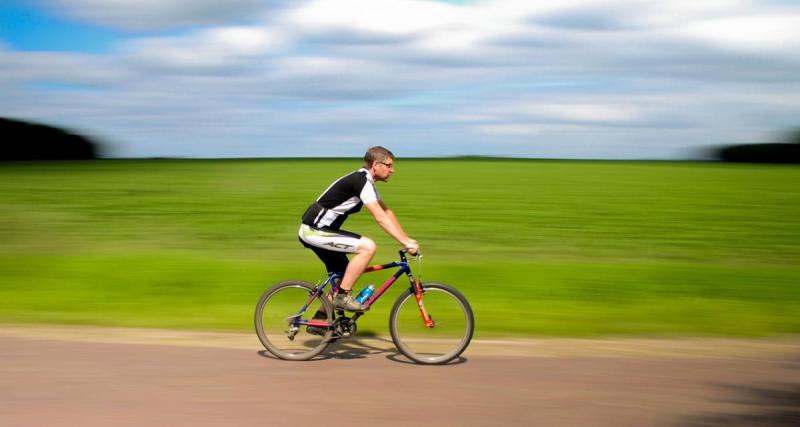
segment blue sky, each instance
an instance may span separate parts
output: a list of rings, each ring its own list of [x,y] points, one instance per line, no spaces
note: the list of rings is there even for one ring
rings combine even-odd
[[[21,51],[40,51],[93,52],[97,53],[110,51],[115,41],[120,40],[125,36],[118,31],[95,25],[72,21],[53,15],[46,10],[24,2],[0,5],[0,38],[12,48]]]
[[[635,158],[680,159],[698,157],[704,147],[727,143],[775,140],[782,131],[800,126],[800,8],[790,1],[728,0],[653,2],[641,0],[564,0],[552,3],[517,0],[455,1],[387,0],[271,0],[35,0],[0,2],[0,116],[44,122],[74,129],[102,140],[110,157],[207,157],[358,156],[370,145],[385,145],[401,156],[487,155],[562,158]]]

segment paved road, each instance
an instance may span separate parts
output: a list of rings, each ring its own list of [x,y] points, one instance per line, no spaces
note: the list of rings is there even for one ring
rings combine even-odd
[[[338,345],[323,359],[310,362],[283,362],[253,349],[134,344],[0,336],[0,425],[5,427],[28,426],[296,426],[338,424],[352,426],[691,426],[800,426],[800,355],[797,351],[760,353],[751,351],[724,356],[700,357],[601,355],[542,357],[508,356],[469,353],[459,363],[447,366],[419,366],[410,364],[388,347],[360,340]]]

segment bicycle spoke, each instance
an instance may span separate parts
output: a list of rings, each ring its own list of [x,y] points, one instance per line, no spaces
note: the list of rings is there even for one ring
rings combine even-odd
[[[390,325],[393,339],[399,350],[408,357],[416,362],[434,364],[445,363],[459,356],[470,342],[474,325],[471,309],[465,299],[456,291],[448,286],[439,284],[423,284],[425,291],[423,302],[426,311],[434,323],[433,327],[426,327],[414,294],[405,294],[399,298],[392,310]]]
[[[309,300],[309,291],[313,289],[312,285],[302,282],[287,282],[275,286],[263,295],[257,307],[255,320],[257,333],[262,343],[270,352],[279,358],[293,360],[307,360],[317,355],[328,345],[329,331],[324,331],[325,335],[321,336],[311,333],[307,325],[299,323],[302,321],[306,322],[312,319],[318,309],[331,313],[330,305],[322,297],[316,298],[302,314],[298,312]],[[322,322],[330,323],[330,317]]]

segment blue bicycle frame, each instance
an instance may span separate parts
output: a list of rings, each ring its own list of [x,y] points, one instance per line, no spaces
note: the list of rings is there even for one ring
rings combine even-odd
[[[427,327],[433,327],[433,322],[427,314],[422,303],[422,297],[424,293],[419,280],[414,278],[408,261],[405,255],[405,250],[399,250],[400,260],[384,264],[367,267],[364,271],[366,273],[395,268],[399,268],[364,304],[369,308],[395,283],[398,278],[404,274],[409,278],[410,284],[410,288],[409,292],[415,294],[420,309],[420,313]],[[327,321],[315,319],[307,320],[301,320],[302,316],[315,299],[323,295],[325,289],[329,284],[331,287],[331,294],[336,294],[338,283],[337,279],[342,277],[344,273],[331,273],[327,277],[321,284],[317,286],[315,291],[311,294],[309,299],[296,315],[292,316],[294,325],[305,325],[319,327],[329,327],[331,326]],[[353,318],[354,321],[364,313],[356,313]]]

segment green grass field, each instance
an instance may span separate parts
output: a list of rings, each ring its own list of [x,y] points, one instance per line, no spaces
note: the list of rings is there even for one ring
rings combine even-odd
[[[423,279],[455,284],[472,301],[477,323],[476,336],[718,335],[759,336],[800,333],[800,167],[703,163],[552,161],[472,159],[398,160],[395,177],[377,187],[411,236],[421,242],[425,256]],[[0,164],[0,322],[83,324],[250,331],[253,308],[261,292],[273,282],[293,278],[316,281],[324,270],[314,255],[296,241],[299,218],[307,205],[334,179],[360,166],[358,160],[109,160],[90,162]],[[375,263],[393,260],[398,246],[382,234],[366,210],[348,220],[347,228],[375,238],[380,248]],[[388,334],[387,312],[402,287],[398,285],[359,323],[360,331]],[[385,272],[365,276],[360,284],[384,282]]]

